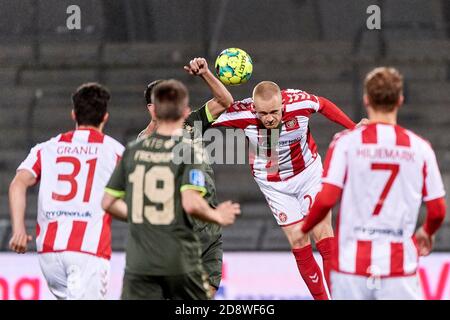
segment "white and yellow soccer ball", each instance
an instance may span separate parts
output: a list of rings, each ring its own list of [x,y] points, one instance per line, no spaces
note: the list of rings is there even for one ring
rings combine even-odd
[[[217,76],[223,84],[228,85],[239,85],[248,82],[252,74],[253,70],[253,63],[251,58],[244,50],[237,48],[229,48],[222,51],[218,56],[215,63],[215,67]]]

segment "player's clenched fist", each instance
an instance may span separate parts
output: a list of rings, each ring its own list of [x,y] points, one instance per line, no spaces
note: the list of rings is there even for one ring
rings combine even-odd
[[[206,59],[199,57],[192,59],[189,64],[190,65],[184,66],[184,70],[186,70],[189,74],[202,76],[203,75],[209,71],[208,66]]]
[[[216,209],[220,215],[220,219],[219,224],[223,226],[231,225],[235,222],[236,216],[240,214],[241,212],[239,203],[234,203],[230,201],[228,201],[220,203]]]
[[[25,253],[27,249],[27,246],[28,242],[32,241],[32,236],[27,234],[24,229],[24,231],[14,232],[11,239],[9,243],[9,246],[11,250],[17,253]]]

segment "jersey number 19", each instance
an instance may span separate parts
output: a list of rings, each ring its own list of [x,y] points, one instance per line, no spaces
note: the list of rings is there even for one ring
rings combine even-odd
[[[168,225],[173,221],[175,216],[174,205],[174,192],[175,190],[174,175],[168,166],[154,166],[145,173],[145,165],[137,165],[133,173],[129,174],[129,182],[133,185],[132,190],[132,222],[138,224],[143,223],[144,215],[148,222],[154,225]],[[144,197],[147,197],[155,205],[148,205],[144,206]]]

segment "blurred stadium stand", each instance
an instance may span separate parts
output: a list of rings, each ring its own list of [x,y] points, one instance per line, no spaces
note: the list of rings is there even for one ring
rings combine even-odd
[[[136,0],[124,1],[88,0],[0,0],[0,249],[6,250],[11,231],[9,226],[7,190],[15,169],[33,145],[73,127],[70,118],[70,94],[84,81],[98,81],[108,86],[112,92],[111,115],[106,132],[124,143],[134,138],[148,121],[142,93],[147,83],[155,79],[172,77],[184,81],[191,91],[191,104],[196,108],[209,98],[209,93],[200,79],[189,78],[182,70],[182,65],[195,56],[207,56],[212,66],[213,59],[221,49],[232,46],[244,48],[254,59],[254,74],[249,84],[231,89],[236,100],[248,96],[253,85],[261,80],[275,80],[283,87],[300,88],[332,99],[356,120],[364,115],[361,100],[361,83],[366,72],[377,65],[394,65],[404,74],[406,79],[406,105],[400,110],[399,123],[415,131],[431,141],[436,151],[447,189],[450,190],[450,8],[449,0],[339,0],[278,0],[222,0],[218,1]],[[272,216],[246,165],[215,165],[219,199],[241,201],[243,213],[235,225],[224,230],[224,246],[226,250],[288,250],[288,244]],[[317,115],[312,117],[311,127],[322,157],[333,134],[342,129]],[[380,4],[383,22],[381,31],[368,31],[365,27],[367,5]],[[82,30],[69,31],[65,26],[66,8],[75,3],[80,6],[82,14]],[[123,250],[127,232],[125,223],[113,222],[113,249]],[[30,192],[27,210],[28,228],[33,231],[35,225],[37,188]],[[444,228],[438,233],[437,250],[450,250],[450,219],[448,216]]]

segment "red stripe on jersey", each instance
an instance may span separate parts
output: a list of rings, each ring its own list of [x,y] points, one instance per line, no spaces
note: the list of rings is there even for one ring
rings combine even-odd
[[[40,226],[38,222],[36,225],[36,237],[39,237],[40,233]]]
[[[411,146],[410,139],[409,135],[406,133],[405,129],[402,128],[398,126],[395,126],[396,140],[396,145],[398,146],[402,146],[409,147]]]
[[[92,129],[90,129],[89,132],[88,143],[103,143],[104,141],[104,134],[103,134],[96,130]]]
[[[268,131],[267,135],[264,135],[263,131],[267,131],[266,129],[258,129],[258,144],[264,144],[266,141],[268,146],[266,155],[269,159],[265,167],[267,170],[267,180],[272,182],[281,181],[280,173],[279,160],[278,154],[276,150],[272,150],[272,130],[268,130]],[[272,155],[272,151],[275,153]]]
[[[427,190],[426,182],[427,174],[427,166],[425,161],[424,163],[422,172],[423,176],[423,181],[422,196],[425,197],[426,197],[428,193]]]
[[[36,174],[36,178],[38,179],[40,178],[42,165],[41,164],[41,151],[40,149],[37,153],[37,158],[35,163],[34,164],[32,168],[33,172]]]
[[[275,164],[271,164],[273,163],[272,160],[269,160],[266,165],[267,172],[267,181],[274,182],[276,182],[281,181],[279,163],[278,165],[278,160],[274,160]]]
[[[403,243],[392,243],[390,244],[391,250],[391,257],[390,262],[391,260],[390,271],[391,275],[402,274],[404,274],[404,266],[403,268],[404,260],[404,248]]]
[[[251,125],[258,125],[258,122],[256,118],[241,118],[243,119],[228,120],[219,122],[215,122],[212,126],[223,126],[244,129]]]
[[[358,240],[357,242],[356,263],[356,271],[355,269],[356,274],[365,275],[369,275],[369,268],[371,265],[372,241],[366,241]]]
[[[73,138],[74,132],[75,131],[71,131],[66,133],[61,134],[59,141],[60,142],[62,142],[71,143]]]
[[[302,151],[300,141],[296,141],[295,143],[290,144],[290,151],[291,161],[293,169],[293,174],[296,175],[305,169],[305,162],[304,160]]]
[[[365,144],[376,144],[377,142],[377,128],[376,124],[371,124],[373,125],[368,125],[362,132],[362,143]]]
[[[120,155],[116,154],[116,165],[119,163],[122,158]]]
[[[107,259],[110,259],[111,255],[111,223],[112,219],[110,214],[106,212],[105,211],[103,218],[102,227],[99,244],[97,250],[97,256],[103,257]]]
[[[48,225],[43,244],[43,247],[42,252],[52,252],[54,247],[54,243],[56,238],[58,224],[55,220],[55,222],[50,222]]]
[[[82,245],[85,232],[87,226],[87,222],[83,221],[73,221],[72,226],[72,230],[68,241],[67,250],[72,251],[80,251]]]

